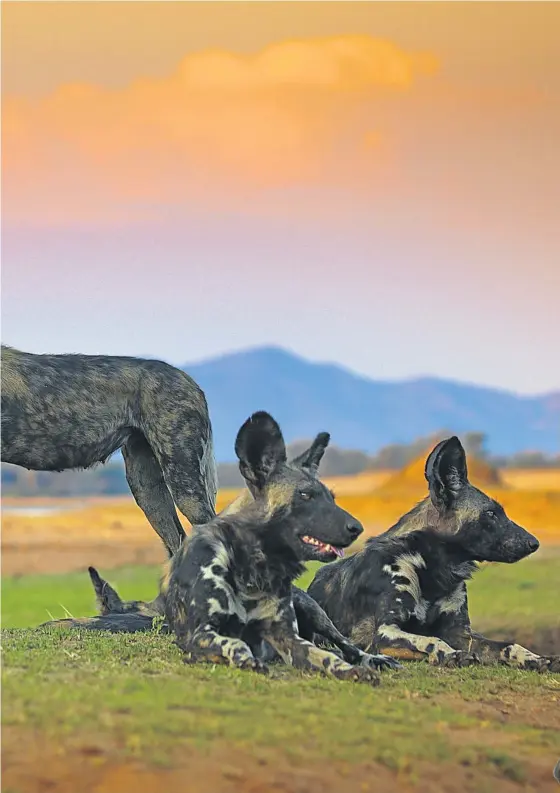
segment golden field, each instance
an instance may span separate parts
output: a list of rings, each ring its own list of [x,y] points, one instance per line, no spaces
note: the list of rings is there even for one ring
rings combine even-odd
[[[158,538],[131,497],[119,498],[94,498],[68,501],[41,498],[36,505],[64,510],[41,515],[27,512],[35,506],[32,499],[4,499],[2,522],[2,571],[8,575],[79,570],[91,564],[106,569],[129,564],[156,564],[164,561],[165,555]],[[545,544],[560,544],[560,469],[494,471],[480,462],[470,461],[470,480],[501,502],[511,518],[533,532]],[[400,472],[383,471],[367,472],[355,476],[326,478],[325,482],[335,491],[338,503],[361,520],[369,536],[379,533],[391,525],[427,493],[423,473],[423,461],[419,459]],[[236,497],[237,490],[221,490],[218,497],[218,510]],[[188,529],[188,521],[181,516],[182,524]],[[20,509],[21,513],[11,512],[13,507]]]

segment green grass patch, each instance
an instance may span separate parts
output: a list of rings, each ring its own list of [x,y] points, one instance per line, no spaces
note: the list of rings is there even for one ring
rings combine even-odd
[[[469,584],[469,605],[473,622],[479,630],[493,629],[503,631],[527,628],[560,626],[560,554],[547,551],[513,565],[498,564],[482,566]],[[94,594],[87,571],[58,575],[38,575],[4,578],[2,582],[2,625],[6,628],[33,627],[53,617],[57,619],[66,616],[87,616],[95,614]],[[100,572],[117,590],[124,599],[152,599],[156,593],[161,570],[158,566],[126,567]],[[307,589],[319,564],[312,564],[297,583]]]
[[[86,572],[62,575],[9,578],[2,580],[3,725],[35,729],[60,742],[101,736],[125,756],[138,756],[149,762],[168,764],[184,749],[208,750],[223,743],[255,753],[274,751],[289,757],[296,764],[329,759],[356,763],[375,761],[406,775],[420,762],[451,763],[483,769],[490,783],[498,777],[519,784],[530,778],[531,760],[537,756],[556,761],[557,739],[551,721],[558,707],[560,678],[497,667],[444,670],[417,663],[407,664],[402,672],[384,674],[380,688],[339,682],[274,665],[268,678],[223,667],[185,666],[171,638],[156,632],[134,635],[109,635],[84,631],[22,630],[54,617],[95,614],[93,592]],[[519,630],[560,625],[560,555],[544,553],[516,565],[487,565],[469,586],[471,610],[476,629]],[[135,568],[102,571],[125,598],[151,599],[156,592],[159,568]],[[502,718],[504,702],[515,715],[519,703],[530,709],[531,717]],[[310,569],[299,583],[306,587],[314,573]],[[478,713],[479,703],[484,703],[484,714]]]
[[[165,762],[181,747],[190,745],[202,749],[221,739],[253,751],[268,747],[280,747],[297,761],[325,757],[356,762],[375,760],[397,770],[417,760],[440,762],[454,758],[460,763],[470,748],[477,763],[486,763],[509,776],[522,773],[505,749],[500,755],[478,749],[479,738],[454,740],[454,735],[471,736],[480,725],[480,719],[463,712],[456,704],[481,698],[500,699],[504,696],[530,696],[537,700],[543,693],[544,677],[503,668],[451,670],[434,669],[425,664],[409,664],[403,672],[384,674],[381,688],[333,681],[280,666],[273,667],[270,678],[222,667],[184,665],[170,637],[154,633],[139,635],[110,635],[52,629],[45,631],[7,630],[3,636],[3,724],[40,728],[47,736],[60,740],[78,733],[111,735],[124,753]],[[554,744],[554,735],[523,724],[515,728],[501,727],[517,751],[530,744],[531,751],[550,751]]]

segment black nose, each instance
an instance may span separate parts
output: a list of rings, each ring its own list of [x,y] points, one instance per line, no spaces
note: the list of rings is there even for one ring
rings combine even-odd
[[[531,552],[535,552],[540,546],[540,544],[538,540],[534,537],[533,536],[529,542],[529,548]]]
[[[354,520],[346,524],[346,530],[354,541],[363,531],[363,527],[359,521]]]

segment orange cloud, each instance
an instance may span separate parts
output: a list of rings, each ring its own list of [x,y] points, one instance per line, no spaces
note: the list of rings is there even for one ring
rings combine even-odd
[[[164,79],[139,79],[120,91],[87,84],[64,85],[43,99],[33,102],[6,96],[3,103],[4,210],[7,217],[23,219],[38,212],[47,222],[77,217],[88,219],[107,212],[134,213],[134,206],[152,202],[176,203],[217,190],[237,195],[264,188],[362,178],[368,163],[375,162],[379,125],[376,101],[391,93],[408,91],[419,77],[433,74],[439,64],[430,53],[408,53],[389,42],[363,35],[350,35],[273,43],[256,54],[244,55],[221,51],[206,51],[187,55],[173,74]]]

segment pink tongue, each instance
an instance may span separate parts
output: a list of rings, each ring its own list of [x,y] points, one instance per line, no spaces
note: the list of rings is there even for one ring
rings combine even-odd
[[[341,558],[344,557],[344,549],[342,548],[338,548],[334,546],[331,546],[336,555]]]

